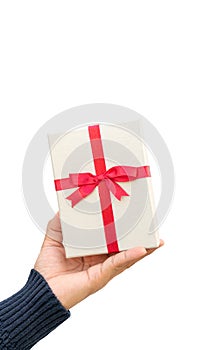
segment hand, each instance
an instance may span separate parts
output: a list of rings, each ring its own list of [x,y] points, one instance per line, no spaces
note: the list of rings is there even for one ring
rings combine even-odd
[[[65,255],[65,250],[63,244],[59,242],[62,236],[59,216],[57,213],[54,218],[48,223],[46,235],[39,255],[34,267],[45,279],[47,281],[53,292],[65,308],[69,309],[90,295],[102,288],[114,277],[133,265],[138,261],[156,250],[158,248],[150,249],[146,249],[142,247],[133,248],[119,253],[88,256],[80,258],[71,258],[67,259]],[[164,243],[160,241],[160,248]],[[50,236],[55,238],[56,240],[50,238]]]

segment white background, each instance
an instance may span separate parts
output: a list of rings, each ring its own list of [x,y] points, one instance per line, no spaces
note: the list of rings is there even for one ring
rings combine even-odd
[[[135,110],[149,119],[157,128],[165,140],[172,155],[176,174],[176,184],[174,201],[170,213],[159,232],[166,243],[164,247],[115,279],[103,290],[92,296],[71,310],[72,314],[70,319],[35,346],[35,349],[53,349],[58,347],[70,349],[119,349],[125,347],[137,350],[145,349],[158,350],[183,348],[193,350],[197,347],[196,332],[196,235],[196,194],[196,132],[195,123],[197,108],[196,100],[197,70],[196,34],[197,30],[195,1],[144,1],[115,1],[74,1],[37,1],[7,1],[0,2],[0,112],[1,120],[0,155],[1,162],[0,181],[1,204],[0,245],[0,301],[18,290],[24,285],[42,244],[43,236],[32,222],[24,205],[21,187],[22,164],[27,146],[37,129],[50,118],[64,110],[80,104],[99,102],[119,104]]]

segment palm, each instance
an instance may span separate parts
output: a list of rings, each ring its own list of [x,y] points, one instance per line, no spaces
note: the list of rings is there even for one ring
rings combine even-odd
[[[45,273],[49,279],[60,275],[70,275],[76,274],[80,272],[80,276],[85,277],[88,273],[91,267],[95,266],[94,272],[96,273],[98,268],[100,270],[100,265],[108,258],[107,254],[73,258],[66,259],[65,253],[65,249],[62,243],[56,241],[47,236],[46,235],[42,250],[42,254],[38,257],[37,263],[44,264],[45,268]],[[81,272],[85,272],[83,274]]]
[[[143,247],[135,248],[116,254],[110,256],[107,254],[90,256],[79,258],[71,258],[67,259],[65,255],[65,249],[61,242],[62,236],[59,216],[57,215],[49,223],[46,236],[39,256],[35,265],[35,269],[42,274],[47,281],[53,291],[65,307],[69,308],[101,288],[112,278],[145,256],[156,249],[152,249],[147,252]]]

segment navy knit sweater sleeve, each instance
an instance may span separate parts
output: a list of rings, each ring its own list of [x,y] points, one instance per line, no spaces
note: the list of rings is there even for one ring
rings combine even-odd
[[[0,303],[0,350],[26,350],[30,349],[40,340],[53,330],[70,316],[69,310],[65,309],[56,297],[43,277],[35,270],[31,270],[27,283],[21,290],[9,298]]]

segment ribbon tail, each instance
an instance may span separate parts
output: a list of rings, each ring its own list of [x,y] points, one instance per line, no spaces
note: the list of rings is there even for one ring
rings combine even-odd
[[[118,200],[121,200],[122,196],[129,196],[129,195],[120,185],[115,182],[114,182],[110,179],[105,179],[108,188]]]
[[[81,186],[75,191],[70,195],[67,197],[65,198],[71,201],[71,206],[73,207],[77,204],[83,199],[87,197],[93,191],[97,185],[98,184],[93,184],[91,185],[87,185]]]

